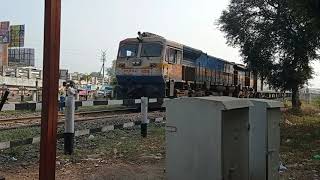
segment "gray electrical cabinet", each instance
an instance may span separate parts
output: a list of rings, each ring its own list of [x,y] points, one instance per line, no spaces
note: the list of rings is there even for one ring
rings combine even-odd
[[[250,180],[278,180],[279,178],[278,167],[279,169],[279,159],[280,137],[280,127],[279,125],[281,116],[280,107],[282,107],[282,103],[277,101],[257,99],[250,99],[254,106],[250,106],[250,144],[249,142],[250,150],[250,163],[249,167],[250,171]]]
[[[245,180],[249,179],[249,121],[249,108],[252,104],[249,100],[227,97],[198,97],[194,98],[181,98],[165,101],[167,123],[166,126],[166,175],[168,180]]]

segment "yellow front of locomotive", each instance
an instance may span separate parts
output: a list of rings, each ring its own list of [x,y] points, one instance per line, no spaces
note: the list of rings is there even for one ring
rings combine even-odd
[[[143,96],[151,98],[161,98],[165,96],[165,81],[163,77],[162,67],[163,59],[165,51],[165,39],[161,37],[154,35],[145,34],[138,37],[139,38],[134,38],[126,39],[120,42],[116,64],[116,76],[118,83],[116,90],[116,95],[118,99],[137,98],[143,97]]]

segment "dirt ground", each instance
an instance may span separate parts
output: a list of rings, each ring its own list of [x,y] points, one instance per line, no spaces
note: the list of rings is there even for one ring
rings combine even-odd
[[[164,162],[162,161],[155,163],[136,164],[125,162],[115,162],[109,163],[106,161],[98,162],[92,161],[87,162],[65,165],[67,166],[57,166],[56,177],[57,180],[128,180],[136,180],[149,179],[147,180],[156,179],[164,179]],[[34,180],[38,179],[38,165],[34,165],[27,168],[18,168],[11,172],[9,171],[7,172],[6,179],[11,180]]]
[[[58,141],[57,151],[56,172],[56,179],[67,180],[93,180],[116,179],[164,179],[164,160],[165,156],[164,141],[164,129],[162,125],[152,125],[149,129],[149,134],[147,138],[141,138],[139,129],[121,130],[117,130],[112,132],[95,134],[94,136],[89,136],[76,139],[74,155],[70,156],[64,155],[62,149],[63,149],[62,142]],[[30,145],[0,152],[0,176],[4,176],[6,180],[37,179],[39,170],[38,164],[39,158],[39,145]]]

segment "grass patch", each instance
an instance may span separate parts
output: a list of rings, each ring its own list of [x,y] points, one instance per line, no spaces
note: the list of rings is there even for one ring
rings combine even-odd
[[[0,133],[0,142],[11,141],[15,140],[19,140],[36,137],[36,136],[40,136],[40,127],[28,127],[26,128],[22,128],[6,130],[1,130]]]
[[[94,111],[105,110],[112,109],[120,107],[124,107],[121,105],[97,105],[95,106],[82,106],[78,107],[77,113],[78,112]]]
[[[9,111],[0,111],[0,120],[2,117],[9,116],[19,115],[30,114],[35,112],[39,112],[38,111],[24,110],[15,110],[11,111],[11,110]]]
[[[313,177],[315,172],[314,170],[320,170],[320,161],[313,158],[316,155],[320,155],[320,110],[316,107],[311,104],[302,103],[302,109],[299,113],[291,110],[284,112],[283,117],[284,120],[280,123],[281,129],[281,160],[289,166],[289,173],[284,175],[286,179],[291,177],[298,179],[309,179]]]
[[[318,107],[316,108],[320,109],[320,97],[315,98],[312,102],[313,106]]]
[[[82,159],[89,158],[118,158],[129,161],[136,161],[140,158],[147,157],[151,157],[151,159],[158,158],[163,158],[165,151],[165,131],[163,127],[156,126],[150,124],[147,138],[142,138],[140,134],[140,129],[135,128],[130,130],[116,130],[111,132],[105,133],[100,133],[94,134],[94,138],[92,139],[85,137],[80,138],[76,140],[75,154],[71,156],[61,156],[64,158],[70,159],[74,162],[78,162]]]
[[[290,101],[286,99],[284,99],[283,104],[285,108],[291,108],[292,106],[292,105],[291,101]]]
[[[74,154],[70,156],[68,155],[64,155],[63,148],[63,139],[58,140],[57,145],[57,161],[64,163],[68,162],[75,163],[83,162],[87,159],[98,159],[98,158],[118,161],[119,160],[135,162],[145,162],[147,161],[152,163],[164,158],[165,150],[165,132],[164,127],[150,124],[147,138],[142,138],[140,135],[140,129],[136,128],[125,130],[116,130],[104,133],[100,133],[94,134],[94,139],[89,139],[88,136],[76,137],[75,140],[75,145]],[[22,164],[27,165],[37,163],[39,159],[40,144],[34,144],[32,145],[28,145],[7,149],[0,152],[0,167],[6,167],[10,169]],[[25,131],[12,131],[5,135],[1,131],[0,137],[4,140],[6,139],[2,137],[6,137],[10,136],[11,140],[14,134],[20,134],[13,137],[16,139],[23,139],[39,133],[39,129],[34,129],[30,128]],[[146,158],[142,157],[146,155]]]

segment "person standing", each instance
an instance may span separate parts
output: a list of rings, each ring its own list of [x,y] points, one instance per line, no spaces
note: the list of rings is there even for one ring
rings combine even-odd
[[[64,110],[66,95],[66,82],[63,82],[63,84],[61,88],[59,90],[59,111],[63,112],[62,111]]]
[[[67,87],[66,95],[67,95],[66,101],[65,118],[64,140],[64,150],[65,154],[69,154],[70,156],[73,152],[74,138],[74,121],[75,105],[75,101],[76,89],[74,88],[74,84],[75,83],[71,82],[70,83]]]

